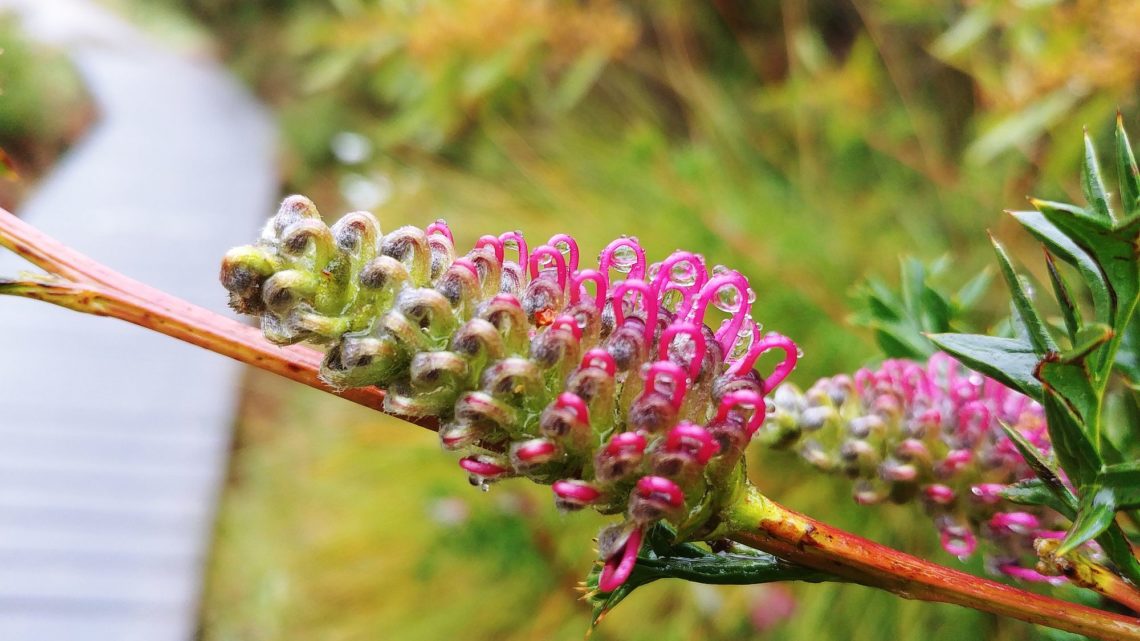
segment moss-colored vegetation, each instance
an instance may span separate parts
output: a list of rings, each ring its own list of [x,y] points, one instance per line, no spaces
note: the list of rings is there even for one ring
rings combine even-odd
[[[1116,108],[1136,122],[1140,11],[1135,2],[871,1],[738,3],[456,0],[434,3],[364,0],[244,2],[193,0],[175,4],[211,28],[236,68],[281,115],[288,188],[310,194],[325,211],[373,208],[387,229],[448,217],[462,247],[487,232],[518,228],[538,242],[561,230],[575,233],[589,253],[621,233],[634,233],[656,257],[683,246],[746,272],[758,294],[755,317],[804,345],[798,381],[856,368],[877,354],[872,340],[846,323],[851,285],[868,271],[892,275],[900,252],[930,257],[951,251],[961,281],[989,261],[986,227],[1027,252],[1031,246],[999,212],[1023,204],[1025,194],[1075,198],[1081,124],[1106,139]],[[600,523],[591,517],[556,515],[543,491],[507,483],[484,495],[472,489],[429,434],[264,377],[252,376],[203,607],[204,640],[581,639],[588,618],[568,586],[592,559],[588,542]],[[855,586],[794,586],[798,613],[766,634],[773,639],[1027,639],[1039,634],[1027,626],[953,608],[904,601]],[[764,590],[656,584],[631,597],[595,633],[594,639],[755,639],[748,612],[763,605]],[[788,457],[755,452],[754,479],[790,506],[891,545],[948,563],[927,523],[907,508],[856,508],[841,485],[812,475]]]

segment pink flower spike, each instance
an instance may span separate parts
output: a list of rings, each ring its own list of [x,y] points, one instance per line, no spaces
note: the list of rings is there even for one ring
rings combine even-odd
[[[545,463],[553,459],[558,454],[558,448],[554,443],[546,439],[540,438],[532,439],[516,444],[513,448],[514,456],[520,461],[527,464],[534,465]]]
[[[478,269],[470,259],[463,257],[457,259],[452,263],[453,265],[465,268],[473,274],[477,279],[479,276]]]
[[[507,304],[516,307],[521,310],[522,308],[522,304],[515,295],[504,293],[499,294],[491,298],[490,305],[503,304]]]
[[[693,353],[687,365],[687,373],[690,380],[695,380],[699,374],[706,354],[706,347],[704,335],[700,328],[690,323],[673,323],[664,330],[659,342],[659,350],[658,359],[663,360],[669,360],[669,350],[678,334],[686,334],[694,345]]]
[[[691,320],[698,324],[703,323],[709,305],[720,296],[722,289],[735,289],[738,299],[735,308],[722,310],[733,314],[728,322],[716,332],[716,337],[725,354],[730,354],[751,307],[749,296],[750,287],[746,278],[737,272],[731,271],[714,277],[701,288],[694,307],[689,315]]]
[[[528,263],[528,256],[527,245],[523,236],[520,232],[513,231],[501,234],[498,238],[504,248],[504,252],[509,243],[513,242],[517,250],[518,258],[517,264],[525,267]]]
[[[453,243],[454,243],[454,237],[447,223],[443,219],[439,219],[428,225],[425,230],[425,234],[429,236],[434,234],[438,234],[443,236]]]
[[[580,340],[582,335],[582,329],[573,317],[567,315],[563,315],[556,318],[551,324],[548,331],[563,330],[570,332],[575,340]]]
[[[705,428],[688,422],[677,424],[670,432],[667,438],[665,448],[669,452],[687,451],[693,453],[698,463],[704,466],[719,450],[719,445]]]
[[[617,553],[606,559],[599,578],[598,590],[604,593],[611,592],[621,586],[629,578],[636,563],[638,553],[640,549],[642,540],[642,531],[640,527],[633,530],[624,544]]]
[[[604,274],[596,270],[587,269],[580,271],[573,271],[569,277],[569,296],[571,305],[577,304],[581,299],[584,290],[582,286],[587,280],[595,283],[594,305],[599,312],[605,307],[608,285],[608,281]]]
[[[628,274],[627,279],[645,279],[647,264],[644,250],[636,239],[627,237],[614,240],[602,251],[599,261],[599,271],[609,278],[610,268],[616,268],[620,271]],[[616,253],[625,247],[634,254],[634,260],[630,262],[615,260]]]
[[[502,265],[504,261],[504,247],[502,241],[497,237],[489,235],[484,235],[475,244],[475,249],[480,249],[486,246],[491,246],[495,254],[495,258],[500,265]]]
[[[647,445],[645,437],[641,434],[637,432],[622,432],[612,436],[604,451],[611,456],[638,455],[643,454]]]
[[[1040,526],[1040,520],[1033,514],[1026,512],[999,512],[990,519],[989,525],[996,530],[1007,530],[1012,532],[1021,533],[1036,529]]]
[[[644,336],[647,346],[652,344],[657,322],[657,301],[653,297],[648,284],[641,280],[635,280],[627,279],[618,284],[613,290],[613,310],[616,324],[620,327],[626,321],[626,313],[625,306],[627,293],[636,293],[640,298],[645,316]]]
[[[585,481],[584,480],[560,480],[553,483],[552,489],[557,498],[561,500],[574,505],[583,506],[591,504],[601,497],[601,492],[596,488]]]
[[[641,499],[660,501],[671,508],[681,508],[684,503],[684,494],[677,484],[666,478],[659,476],[645,476],[640,479],[636,486],[636,492]]]
[[[984,483],[971,485],[971,492],[977,502],[988,505],[992,505],[997,503],[1002,500],[1001,491],[1006,488],[1006,485],[995,483]]]
[[[939,505],[947,505],[953,502],[956,497],[954,490],[948,486],[941,484],[932,484],[923,488],[924,495],[930,501]]]
[[[568,408],[574,411],[576,419],[582,424],[588,424],[589,420],[588,409],[584,401],[576,394],[569,392],[562,392],[555,401],[556,408]]]
[[[566,258],[554,247],[547,245],[543,245],[535,249],[535,250],[530,256],[529,263],[531,279],[538,279],[544,272],[543,258],[548,258],[553,262],[556,275],[556,281],[560,289],[564,291],[566,289],[568,273],[566,263]]]
[[[962,558],[970,556],[977,547],[977,540],[973,533],[968,529],[960,526],[953,526],[941,529],[940,541],[942,546],[945,551],[957,557]]]
[[[767,409],[766,404],[762,396],[750,390],[738,390],[725,395],[719,406],[714,421],[721,422],[727,419],[729,412],[740,408],[746,411],[750,410],[752,414],[746,414],[746,431],[750,439],[763,423]]]
[[[665,293],[672,291],[677,291],[681,293],[682,299],[676,311],[678,318],[685,318],[691,309],[695,298],[708,280],[708,274],[702,259],[692,252],[682,251],[676,251],[660,264],[659,268],[652,282],[652,289],[659,302],[663,300]],[[674,280],[674,276],[681,276],[682,281]]]
[[[780,384],[795,367],[798,361],[798,347],[791,339],[772,332],[758,341],[754,341],[746,355],[731,365],[726,373],[731,376],[742,376],[751,371],[759,357],[765,353],[774,350],[784,351],[784,359],[780,362],[769,376],[763,379],[763,387],[764,393],[768,393]]]
[[[488,479],[492,479],[503,476],[509,472],[509,469],[501,465],[490,457],[481,455],[467,456],[459,460],[459,464],[461,468],[474,475],[480,476]]]
[[[576,241],[571,235],[559,233],[553,236],[548,240],[547,245],[552,246],[562,252],[562,246],[566,247],[565,255],[567,259],[568,270],[572,272],[577,270],[579,265],[579,249]]]
[[[679,410],[684,401],[687,388],[685,373],[679,366],[670,361],[656,361],[650,365],[646,375],[646,385],[643,394],[658,393],[667,396],[674,408]]]
[[[1058,585],[1065,582],[1064,577],[1056,577],[1043,575],[1035,570],[1023,567],[1019,565],[1010,563],[1000,565],[997,569],[1004,574],[1016,579],[1029,582],[1043,582]]]
[[[616,370],[616,364],[611,354],[603,348],[592,348],[584,354],[580,368],[584,369],[591,367],[601,369],[611,377],[615,376]]]
[[[954,475],[970,464],[973,460],[973,452],[965,449],[951,450],[945,457],[939,467],[939,472],[946,477],[950,477]]]

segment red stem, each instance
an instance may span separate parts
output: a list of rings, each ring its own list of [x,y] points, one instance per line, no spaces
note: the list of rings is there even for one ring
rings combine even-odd
[[[959,605],[1107,640],[1140,640],[1140,620],[1045,597],[934,564],[850,534],[784,508],[751,489],[725,512],[720,534],[797,563],[906,597]],[[319,379],[320,353],[306,347],[276,347],[266,342],[257,330],[138,283],[68,248],[0,208],[0,243],[52,274],[71,280],[0,281],[0,292],[34,298],[87,313],[119,318],[382,411],[384,392],[375,388],[334,390]],[[437,429],[436,420],[400,418],[429,429]]]

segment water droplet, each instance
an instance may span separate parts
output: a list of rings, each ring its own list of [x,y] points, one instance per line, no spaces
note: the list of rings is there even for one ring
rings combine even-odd
[[[714,276],[723,274],[729,271],[728,267],[722,264],[719,264],[714,266],[711,272]]]
[[[804,352],[802,348],[797,347],[796,352],[797,359],[802,359],[804,356]]]
[[[740,309],[741,305],[741,299],[739,290],[735,287],[721,287],[717,292],[714,302],[715,307],[720,310],[727,313],[734,313]]]
[[[637,255],[633,248],[628,245],[623,245],[614,249],[612,256],[613,263],[613,268],[620,273],[629,273],[637,261]]]
[[[754,290],[750,287],[746,289],[747,295],[747,301],[751,304],[756,302],[757,296]]]

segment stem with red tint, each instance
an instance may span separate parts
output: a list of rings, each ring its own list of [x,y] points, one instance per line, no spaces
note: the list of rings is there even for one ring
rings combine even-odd
[[[928,562],[814,520],[775,503],[749,486],[725,513],[720,533],[738,542],[770,553],[803,566],[823,571],[865,585],[889,591],[905,598],[954,604],[1109,641],[1140,640],[1140,619],[1129,617],[1039,595]]]

